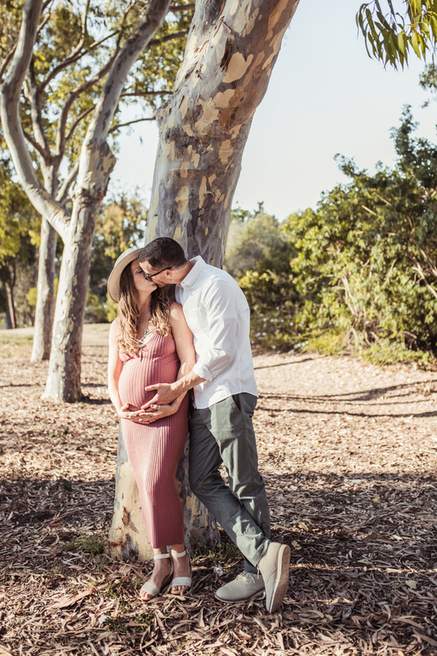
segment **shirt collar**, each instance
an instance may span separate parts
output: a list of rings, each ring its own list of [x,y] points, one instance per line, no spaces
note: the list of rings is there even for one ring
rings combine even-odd
[[[180,285],[183,289],[188,289],[194,285],[202,270],[206,263],[201,256],[196,256],[189,261],[195,264],[190,271],[181,282]]]

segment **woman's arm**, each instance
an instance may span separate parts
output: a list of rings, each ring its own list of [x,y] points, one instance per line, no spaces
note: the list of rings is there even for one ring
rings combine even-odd
[[[170,307],[170,324],[177,354],[180,361],[180,366],[177,377],[177,380],[183,377],[192,370],[196,360],[192,333],[187,324],[181,305],[177,303],[172,303]],[[152,405],[141,411],[140,416],[152,420],[152,421],[176,413],[179,408],[186,393],[184,392],[169,404],[163,405]]]
[[[193,342],[193,335],[187,324],[181,305],[177,303],[172,303],[170,309],[170,323],[177,353],[181,364],[178,374],[177,380],[191,371],[196,362],[196,357]]]
[[[118,341],[119,333],[118,321],[116,318],[111,325],[109,333],[108,377],[108,389],[110,398],[120,418],[129,419],[137,423],[143,423],[140,419],[137,414],[129,410],[129,404],[122,405],[119,395],[119,380],[122,370],[123,364],[119,356],[119,345]]]
[[[181,304],[176,303],[172,303],[170,309],[170,323],[177,353],[180,361],[180,366],[176,380],[178,380],[191,371],[195,364],[196,360],[195,352],[193,342],[193,335],[187,324]],[[184,392],[169,405],[178,409],[187,392]]]
[[[108,389],[110,398],[119,415],[122,407],[119,395],[118,388],[120,375],[122,370],[123,364],[119,357],[119,348],[118,341],[119,331],[117,318],[115,319],[110,326],[109,337],[108,372]]]

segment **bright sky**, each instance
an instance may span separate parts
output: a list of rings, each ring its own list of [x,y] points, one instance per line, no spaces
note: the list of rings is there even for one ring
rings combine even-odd
[[[284,40],[266,95],[255,115],[243,159],[243,168],[234,198],[234,204],[249,210],[256,209],[258,201],[264,201],[265,210],[282,220],[293,212],[316,205],[322,191],[331,189],[337,183],[347,181],[333,159],[336,153],[354,158],[358,166],[373,171],[378,159],[388,165],[393,164],[395,155],[390,133],[390,128],[398,126],[403,105],[412,104],[414,118],[421,124],[416,134],[436,141],[437,104],[433,99],[426,110],[420,107],[430,94],[419,88],[418,82],[423,63],[414,58],[406,71],[384,70],[383,65],[368,58],[362,37],[358,37],[354,16],[362,0],[301,0]],[[112,179],[128,185],[140,185],[149,198],[157,140],[157,130],[154,123],[145,123],[123,138],[118,162]]]

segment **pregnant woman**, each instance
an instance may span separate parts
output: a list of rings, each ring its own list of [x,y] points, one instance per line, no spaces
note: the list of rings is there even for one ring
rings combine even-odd
[[[184,548],[184,528],[181,504],[175,483],[176,470],[188,433],[188,397],[183,395],[167,406],[154,406],[145,410],[141,409],[153,396],[155,392],[145,392],[145,386],[160,382],[173,382],[191,370],[195,362],[192,334],[187,325],[180,304],[168,302],[165,291],[153,283],[153,275],[145,275],[137,260],[141,248],[130,248],[118,258],[108,280],[108,294],[118,305],[118,316],[111,325],[109,339],[108,385],[110,397],[121,420],[121,428],[128,455],[133,468],[140,495],[142,512],[148,537],[153,547],[155,564],[151,577],[140,589],[142,599],[149,600],[156,596],[171,582],[171,594],[184,594],[191,586],[191,571],[189,557]],[[171,555],[166,549],[171,546]]]

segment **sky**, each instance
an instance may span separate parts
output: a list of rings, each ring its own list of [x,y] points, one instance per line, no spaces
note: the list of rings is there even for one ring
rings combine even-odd
[[[282,220],[294,212],[316,206],[322,192],[348,180],[339,170],[334,158],[337,153],[354,159],[358,166],[372,172],[378,160],[391,167],[395,161],[395,153],[389,130],[399,125],[403,105],[411,104],[415,120],[421,125],[415,134],[436,141],[437,103],[433,98],[427,108],[422,108],[423,103],[432,96],[419,87],[419,76],[424,67],[424,62],[412,58],[408,69],[403,71],[385,70],[382,63],[368,58],[362,36],[357,35],[355,15],[362,0],[301,0],[284,40],[265,96],[255,115],[243,157],[242,170],[232,206],[254,211],[262,201],[266,211]],[[139,123],[132,131],[121,138],[119,158],[111,180],[127,186],[140,186],[146,199],[150,197],[158,134],[154,122]]]

